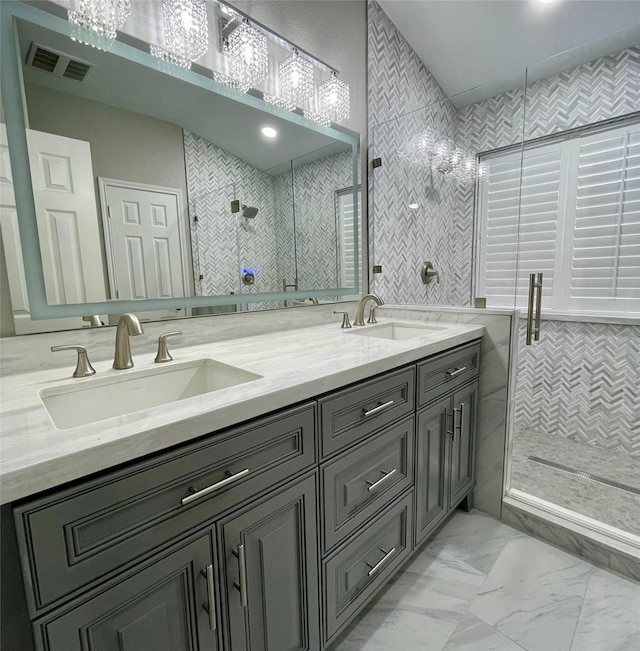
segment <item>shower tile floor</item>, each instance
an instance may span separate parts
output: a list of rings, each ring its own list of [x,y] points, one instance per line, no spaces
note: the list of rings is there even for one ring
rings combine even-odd
[[[513,439],[511,487],[556,504],[623,530],[640,536],[640,495],[574,475],[530,460],[528,456],[535,456],[640,489],[640,458],[632,458],[626,453],[577,442],[555,435],[516,426]]]
[[[524,534],[479,511],[468,513],[457,511],[429,544],[386,586],[378,597],[344,632],[330,651],[640,651],[640,584],[625,579]]]

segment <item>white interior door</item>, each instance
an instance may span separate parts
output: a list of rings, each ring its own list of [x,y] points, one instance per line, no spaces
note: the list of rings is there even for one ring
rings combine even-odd
[[[182,206],[181,191],[174,189],[100,179],[103,219],[106,223],[105,238],[110,255],[109,266],[109,279],[113,298],[121,300],[138,300],[164,298],[176,298],[185,296],[185,268],[183,258],[183,238],[180,216]],[[151,313],[149,318],[174,318],[184,315],[184,310],[168,309],[164,311]]]
[[[102,252],[90,147],[87,142],[27,129],[28,147],[47,300],[49,304],[100,302],[107,300],[102,260]]]
[[[4,249],[10,295],[16,335],[45,332],[86,327],[88,326],[80,317],[72,317],[60,319],[32,320],[29,311],[29,304],[24,272],[24,268],[12,176],[5,125],[0,123],[0,235]]]

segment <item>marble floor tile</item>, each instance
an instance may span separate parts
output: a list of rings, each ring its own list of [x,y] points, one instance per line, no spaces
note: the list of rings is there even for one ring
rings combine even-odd
[[[473,511],[463,517],[454,517],[446,524],[426,549],[426,553],[430,555],[438,555],[442,552],[456,557],[478,570],[485,573],[489,571],[503,549],[507,541],[527,535],[477,510]]]
[[[369,607],[343,632],[330,651],[640,651],[640,585],[594,566],[569,554],[519,532],[474,509],[471,513],[456,512],[429,543],[404,568]]]
[[[595,569],[590,578],[570,651],[628,651],[640,649],[640,584],[630,581],[601,569]]]
[[[526,537],[507,542],[503,550],[471,605],[470,612],[508,637],[530,651],[569,651],[578,617],[592,569],[591,565],[573,556],[535,539]]]
[[[469,613],[459,624],[442,651],[524,651],[522,647],[506,637],[494,628]]]

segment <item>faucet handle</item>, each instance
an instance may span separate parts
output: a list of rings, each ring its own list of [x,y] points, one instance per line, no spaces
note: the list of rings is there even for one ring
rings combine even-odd
[[[78,354],[76,368],[72,376],[77,378],[90,376],[96,373],[89,360],[86,348],[79,345],[59,345],[57,346],[52,346],[50,351],[55,352],[70,350],[75,350]]]
[[[334,314],[342,314],[343,316],[342,325],[341,323],[341,328],[346,329],[351,328],[352,326],[349,319],[349,315],[347,311],[335,311],[334,309]]]
[[[173,359],[168,351],[167,342],[166,343],[167,338],[173,336],[181,335],[184,333],[181,331],[174,331],[170,332],[161,334],[158,338],[158,349],[157,354],[154,360],[155,363],[162,363],[170,361]]]
[[[371,306],[367,323],[372,324],[376,324],[377,320],[375,316],[375,312],[378,306],[376,305],[372,305],[374,306]]]

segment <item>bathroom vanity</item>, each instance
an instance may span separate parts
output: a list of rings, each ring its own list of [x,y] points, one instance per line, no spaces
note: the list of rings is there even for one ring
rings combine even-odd
[[[186,351],[195,358],[204,355],[254,372],[260,379],[149,410],[56,431],[41,404],[31,401],[31,438],[58,437],[61,453],[56,463],[26,463],[24,455],[11,472],[3,459],[3,501],[12,503],[26,602],[37,650],[71,650],[324,649],[460,503],[472,504],[481,327],[437,324],[428,334],[395,341],[375,336],[374,326],[344,333],[332,325],[237,340]],[[31,374],[31,394],[62,381],[60,370]],[[19,406],[5,396],[3,411],[11,423]],[[43,480],[61,484],[42,491]],[[40,472],[50,466],[52,475]]]

